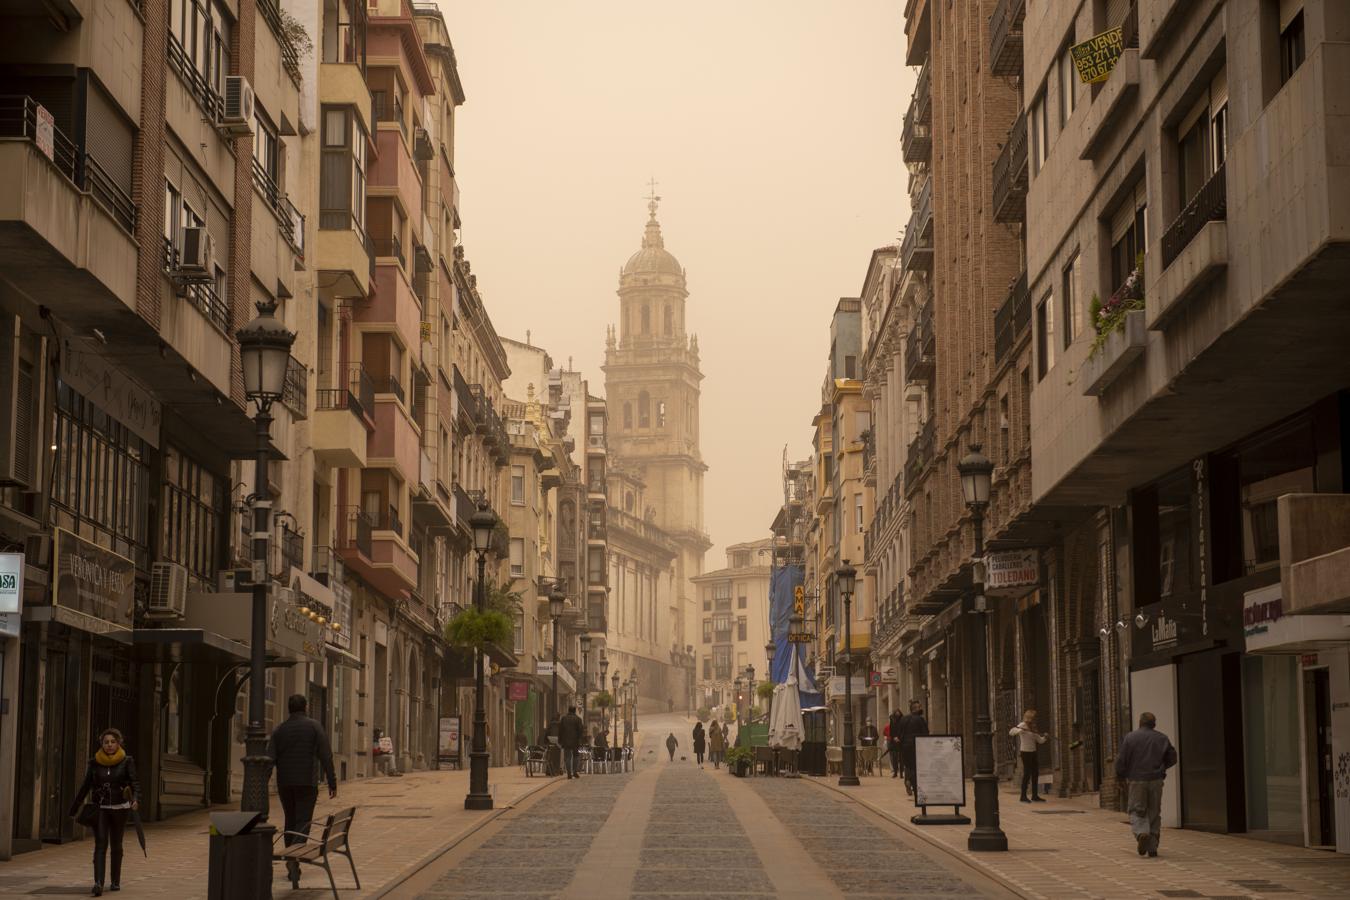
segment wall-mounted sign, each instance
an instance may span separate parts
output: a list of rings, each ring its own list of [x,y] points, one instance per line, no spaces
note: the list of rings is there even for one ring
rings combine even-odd
[[[35,142],[39,150],[50,160],[54,159],[54,118],[50,111],[41,105],[37,105],[35,111]]]
[[[1023,587],[1035,587],[1039,582],[1039,561],[1038,552],[1034,549],[1025,549],[989,553],[986,560],[986,592],[992,592],[1008,590]]]
[[[813,632],[789,632],[787,639],[789,643],[811,643],[815,641],[815,636]]]
[[[1350,616],[1338,615],[1287,615],[1283,614],[1282,585],[1277,582],[1271,585],[1244,593],[1242,620],[1245,648],[1248,653],[1311,653],[1315,661],[1317,649],[1344,646],[1350,639]]]
[[[576,684],[569,670],[560,662],[556,667],[559,681],[573,691],[576,691]],[[536,674],[542,677],[552,677],[555,668],[553,662],[543,661],[537,661],[536,666]]]
[[[1070,53],[1081,82],[1088,84],[1102,82],[1108,79],[1123,51],[1123,29],[1117,26],[1071,47]]]
[[[59,362],[59,374],[62,381],[152,446],[159,447],[162,410],[161,404],[147,391],[82,341],[74,338],[68,338],[63,341]]]
[[[292,603],[272,592],[268,638],[287,656],[306,662],[322,662],[324,658],[325,628],[321,626],[308,615],[301,612],[298,603]]]
[[[524,681],[514,680],[507,681],[507,700],[513,702],[522,702],[528,700],[529,690],[529,683]]]
[[[441,763],[459,766],[461,756],[460,739],[460,716],[445,716],[439,718],[438,741],[438,759]]]
[[[0,614],[21,612],[22,604],[24,553],[0,553]]]
[[[87,541],[70,532],[57,528],[54,533],[53,567],[54,575],[53,604],[81,613],[87,618],[87,629],[97,633],[132,628],[134,619],[135,565],[133,561]]]

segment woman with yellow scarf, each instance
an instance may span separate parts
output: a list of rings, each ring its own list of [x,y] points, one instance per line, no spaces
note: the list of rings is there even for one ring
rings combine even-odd
[[[94,875],[93,896],[99,896],[103,893],[106,855],[110,845],[112,850],[110,891],[119,891],[123,851],[123,838],[129,812],[138,809],[140,793],[134,761],[124,750],[122,733],[114,728],[108,728],[99,735],[100,748],[89,762],[85,778],[70,811],[71,816],[94,828],[95,844],[93,853]],[[86,796],[90,797],[91,814],[77,815]]]

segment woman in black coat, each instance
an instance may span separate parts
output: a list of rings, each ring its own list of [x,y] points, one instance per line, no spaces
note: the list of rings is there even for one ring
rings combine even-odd
[[[140,795],[134,759],[124,751],[122,734],[116,728],[110,728],[99,734],[100,748],[89,762],[85,778],[70,810],[70,816],[76,816],[84,799],[88,796],[97,813],[94,820],[95,844],[93,853],[94,877],[93,896],[100,896],[103,892],[106,856],[110,845],[112,853],[110,891],[119,891],[125,827],[130,813],[138,808]]]
[[[705,738],[705,734],[702,723],[698,722],[695,726],[692,734],[693,748],[699,768],[702,768],[704,755],[706,747]]]

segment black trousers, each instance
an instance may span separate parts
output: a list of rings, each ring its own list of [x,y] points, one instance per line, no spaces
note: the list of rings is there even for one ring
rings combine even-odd
[[[95,824],[95,843],[93,856],[94,880],[100,885],[104,883],[105,865],[107,852],[111,846],[111,883],[120,884],[120,880],[123,857],[123,841],[129,809],[106,809],[100,807]]]
[[[1038,751],[1022,751],[1019,753],[1022,763],[1023,775],[1021,785],[1021,795],[1022,799],[1028,799],[1028,784],[1031,788],[1033,797],[1038,790],[1039,760]]]
[[[889,751],[888,755],[893,774],[897,776],[900,772],[902,764],[902,757],[900,745],[892,743],[887,746]]]
[[[312,785],[292,786],[277,785],[278,796],[284,811],[284,844],[288,846],[293,844],[305,842],[303,835],[308,835],[314,813],[318,792],[317,787]]]

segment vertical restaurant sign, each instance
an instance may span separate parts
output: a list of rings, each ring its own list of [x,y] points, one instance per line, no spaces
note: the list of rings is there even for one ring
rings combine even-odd
[[[1117,26],[1071,47],[1070,53],[1081,82],[1087,84],[1104,82],[1109,78],[1123,51],[1123,27]]]
[[[57,528],[54,534],[54,550],[53,569],[55,573],[53,595],[54,605],[74,610],[111,627],[103,630],[132,629],[134,619],[135,565],[133,561],[83,539],[73,533]]]
[[[59,378],[84,397],[156,449],[160,444],[161,404],[147,391],[82,342],[71,338],[63,340],[59,363]]]
[[[22,604],[24,553],[0,553],[0,614],[21,612]]]

